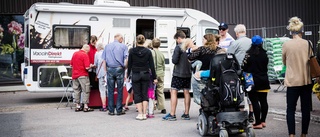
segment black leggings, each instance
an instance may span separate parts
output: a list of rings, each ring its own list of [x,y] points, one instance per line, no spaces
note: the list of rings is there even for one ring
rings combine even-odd
[[[147,72],[143,72],[137,73],[133,72],[132,75],[132,88],[134,92],[134,103],[140,103],[144,101],[148,101],[148,89],[150,81],[150,74]]]
[[[308,132],[309,124],[310,120],[311,102],[312,85],[311,84],[309,85],[302,86],[296,87],[287,87],[287,114],[286,119],[287,117],[287,122],[288,130],[289,134],[295,134],[295,114],[297,102],[299,97],[300,97],[301,110],[302,114],[302,126],[301,124],[302,130],[302,134],[307,134]]]
[[[268,111],[268,107],[267,96],[268,92],[260,92],[252,90],[252,91],[249,92],[249,98],[252,104],[254,114],[255,118],[255,125],[258,125],[262,123],[260,122],[265,122],[266,120],[267,115]]]

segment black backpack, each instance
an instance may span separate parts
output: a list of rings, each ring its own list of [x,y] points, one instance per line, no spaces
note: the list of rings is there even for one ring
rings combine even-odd
[[[224,54],[218,54],[214,56],[211,60],[210,65],[210,77],[207,84],[209,91],[215,91],[216,87],[218,87],[218,97],[220,107],[229,108],[235,107],[241,103],[242,99],[243,99],[241,94],[240,93],[240,84],[241,82],[239,78],[241,75],[241,71],[240,66],[237,61],[234,55],[230,53],[226,53]]]
[[[238,75],[237,74],[236,70],[232,69],[224,69],[222,66],[222,72],[220,80],[219,95],[220,93],[220,102],[221,106],[226,108],[231,107],[236,107],[241,103],[242,99],[240,91],[240,80]]]

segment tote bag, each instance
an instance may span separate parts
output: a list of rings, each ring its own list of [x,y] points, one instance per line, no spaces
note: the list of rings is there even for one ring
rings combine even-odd
[[[320,67],[318,63],[315,55],[314,54],[312,45],[310,41],[308,41],[309,48],[308,52],[309,56],[309,62],[310,70],[310,74],[312,78],[320,77]],[[312,52],[310,54],[310,50],[311,48]]]

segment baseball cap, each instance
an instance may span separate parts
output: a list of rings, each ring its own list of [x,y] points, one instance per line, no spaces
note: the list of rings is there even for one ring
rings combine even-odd
[[[253,36],[251,40],[252,40],[252,45],[258,45],[262,44],[263,40],[259,35],[254,35],[256,36]]]
[[[225,23],[220,23],[219,28],[220,29],[228,29],[228,25]]]

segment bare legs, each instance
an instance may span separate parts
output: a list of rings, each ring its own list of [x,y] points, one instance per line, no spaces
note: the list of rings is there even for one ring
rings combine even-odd
[[[171,93],[170,91],[171,99],[170,97],[171,103],[170,101],[171,105],[171,109],[170,113],[173,117],[176,113],[177,101],[177,95],[178,91],[174,89],[171,89]],[[184,100],[185,112],[183,113],[188,114],[189,114],[190,106],[191,102],[191,98],[190,95],[189,90],[184,90]]]

